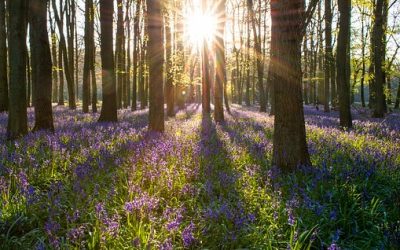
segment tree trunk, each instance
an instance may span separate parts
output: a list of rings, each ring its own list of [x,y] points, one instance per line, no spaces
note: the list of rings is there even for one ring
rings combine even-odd
[[[113,0],[100,0],[100,20],[101,32],[100,39],[101,49],[102,71],[102,107],[99,122],[117,122],[118,120],[117,115],[116,84],[114,63],[113,48],[113,12],[114,8],[113,4]]]
[[[160,1],[147,0],[148,24],[148,39],[149,79],[149,97],[150,101],[149,112],[149,131],[158,132],[164,132],[164,102],[163,79],[163,74],[164,52],[162,34],[163,26],[161,9],[161,5]]]
[[[26,0],[13,0],[8,2],[9,21],[8,26],[9,35],[8,39],[10,80],[9,91],[9,113],[7,131],[7,138],[11,140],[15,139],[23,135],[27,134],[28,130],[27,119],[27,109],[26,86],[26,67],[27,51],[26,47],[27,25],[27,20],[26,16],[28,8]]]
[[[47,27],[47,8],[48,0],[30,0],[30,7],[29,17],[30,25],[30,40],[32,64],[32,73],[34,98],[33,102],[35,109],[35,125],[33,131],[44,130],[54,130],[52,108],[52,67],[50,45]]]
[[[351,3],[347,0],[340,0],[338,1],[340,16],[340,29],[338,37],[337,58],[337,81],[339,89],[339,99],[340,121],[340,126],[343,128],[352,128],[352,119],[350,103],[350,47],[350,37]]]
[[[399,78],[398,88],[396,97],[395,106],[394,108],[397,109],[399,109],[400,103],[400,80]]]
[[[211,113],[210,96],[210,87],[211,83],[209,67],[209,54],[208,47],[206,39],[203,39],[202,52],[202,109],[203,115],[208,115]],[[202,11],[205,12],[207,7],[207,0],[203,0],[202,3]]]
[[[117,0],[117,24],[116,43],[116,47],[115,51],[116,55],[117,73],[117,105],[118,109],[122,109],[123,91],[123,74],[124,76],[123,62],[124,58],[123,57],[123,48],[124,34],[123,13],[123,5],[122,0]]]
[[[90,94],[91,70],[91,66],[93,54],[93,50],[90,37],[90,26],[91,21],[94,17],[93,8],[93,0],[87,0],[85,3],[85,33],[84,40],[85,46],[84,65],[83,72],[82,95],[82,108],[84,113],[88,113],[89,111]]]
[[[374,41],[373,45],[374,55],[374,60],[373,60],[375,72],[375,93],[376,103],[375,101],[373,116],[379,118],[384,117],[385,113],[385,109],[384,105],[385,101],[384,94],[384,81],[383,83],[384,77],[383,67],[384,55],[384,46],[383,37],[384,33],[383,26],[383,10],[384,0],[377,0],[374,12],[375,20],[372,36],[373,36],[372,40]]]
[[[68,101],[70,109],[76,109],[75,95],[73,74],[71,74],[70,62],[68,56],[67,46],[66,41],[64,34],[63,24],[58,13],[57,6],[55,0],[52,0],[52,4],[53,8],[54,16],[58,27],[60,39],[60,50],[62,53],[63,67],[65,75],[67,81],[68,93]],[[60,84],[60,88],[63,87]]]
[[[325,76],[324,97],[324,111],[329,113],[330,109],[329,104],[329,100],[330,86],[331,80],[333,77],[331,74],[331,65],[333,62],[332,57],[332,9],[331,4],[332,6],[331,0],[325,0],[325,37],[326,41],[325,54]]]
[[[264,78],[264,60],[262,52],[261,42],[261,38],[260,34],[257,34],[256,23],[255,16],[253,8],[253,0],[247,0],[247,6],[249,10],[249,15],[252,25],[254,39],[255,47],[255,51],[257,60],[257,70],[258,82],[257,80],[259,90],[260,112],[265,112],[267,111],[265,94],[263,76]]]
[[[52,66],[53,64],[52,71],[52,83],[53,81],[52,88],[52,102],[57,102],[58,100],[58,73],[57,46],[57,39],[54,25],[55,25],[51,17],[50,11],[49,7],[48,12],[51,33],[51,46]]]
[[[171,117],[175,116],[174,90],[173,77],[173,70],[172,45],[173,43],[171,31],[171,23],[170,16],[166,15],[165,19],[166,19],[165,27],[166,39],[166,87],[167,109],[167,117]]]
[[[224,87],[226,80],[225,75],[226,77],[226,70],[225,47],[225,42],[224,38],[225,32],[225,17],[226,19],[225,8],[226,0],[218,0],[217,11],[219,20],[218,21],[217,33],[216,42],[216,77],[214,87],[214,106],[215,104],[214,112],[214,116],[215,122],[220,123],[224,122],[223,95],[224,97]]]
[[[277,63],[280,67],[274,67],[275,79],[278,84],[274,84],[275,100],[275,118],[273,142],[273,163],[286,171],[292,171],[299,165],[310,165],[311,163],[307,147],[302,94],[301,44],[303,35],[302,32],[302,22],[304,10],[304,2],[300,0],[285,1],[271,0],[272,24],[272,29],[276,34],[276,43],[274,47],[277,51],[272,52]]]
[[[138,44],[140,34],[139,33],[139,19],[141,4],[141,0],[138,0],[136,4],[136,8],[134,20],[134,35],[133,56],[133,74],[132,95],[132,103],[131,107],[132,111],[136,111],[137,109],[137,93],[138,73],[137,75],[139,63],[138,62],[138,57],[139,49],[138,51],[139,42]]]
[[[7,38],[6,29],[5,1],[7,0],[0,0],[0,112],[7,111],[8,109],[8,77],[7,73],[8,69],[7,62],[7,46],[6,42]]]

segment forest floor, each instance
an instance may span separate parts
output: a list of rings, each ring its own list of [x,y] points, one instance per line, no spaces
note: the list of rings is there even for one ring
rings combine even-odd
[[[98,114],[87,114],[56,106],[54,113],[56,133],[41,132],[30,134],[12,144],[5,140],[7,114],[0,115],[0,248],[23,249],[74,248],[99,249],[193,249],[197,248],[220,249],[306,249],[310,247],[317,249],[348,249],[400,248],[400,113],[392,113],[385,119],[370,119],[364,110],[354,110],[354,129],[347,131],[338,130],[338,113],[327,114],[312,107],[305,107],[308,141],[313,167],[300,167],[298,172],[291,174],[281,173],[278,168],[271,166],[272,150],[273,118],[249,108],[234,106],[231,115],[226,115],[227,122],[218,126],[209,118],[202,118],[200,105],[194,104],[167,121],[165,135],[147,133],[147,110],[134,113],[127,110],[119,112],[120,123],[97,123]],[[33,113],[30,109],[29,118],[32,127]]]

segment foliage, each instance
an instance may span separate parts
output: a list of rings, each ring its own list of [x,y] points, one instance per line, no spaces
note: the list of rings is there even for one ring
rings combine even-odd
[[[400,157],[399,114],[394,114],[385,120],[367,120],[357,116],[354,130],[347,132],[339,130],[337,114],[326,114],[306,108],[308,141],[314,167],[299,167],[298,173],[286,174],[270,164],[272,154],[273,118],[236,106],[224,125],[216,125],[208,118],[202,119],[195,104],[177,114],[177,118],[168,121],[165,135],[146,133],[146,111],[135,113],[120,111],[120,123],[96,124],[97,115],[86,115],[59,107],[55,111],[56,130],[54,134],[39,132],[28,136],[12,144],[4,140],[5,134],[6,114],[0,114],[0,209],[0,241],[3,248],[36,249],[56,248],[69,249],[87,248],[134,249],[192,249],[196,248],[223,249],[249,248],[254,249],[339,249],[365,249],[399,247],[400,181],[399,175]],[[34,115],[29,112],[31,122]]]

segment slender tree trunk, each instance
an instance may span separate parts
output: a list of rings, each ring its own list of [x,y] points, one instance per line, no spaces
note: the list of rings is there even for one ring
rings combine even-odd
[[[352,119],[350,103],[350,37],[351,3],[347,0],[338,0],[340,16],[340,29],[338,37],[337,60],[337,81],[339,89],[339,98],[340,120],[340,126],[344,128],[352,128]]]
[[[173,39],[172,41],[171,26],[171,19],[169,15],[166,15],[165,19],[166,19],[165,25],[166,43],[166,84],[166,88],[167,110],[167,117],[171,117],[175,116],[174,88],[173,79],[173,66],[172,49]]]
[[[122,109],[123,91],[123,77],[124,73],[123,64],[123,47],[124,35],[123,14],[123,5],[122,0],[117,0],[117,24],[116,43],[116,47],[115,51],[116,55],[117,73],[117,105],[118,109]]]
[[[225,17],[226,19],[225,8],[226,0],[219,0],[217,6],[218,18],[219,18],[218,22],[216,42],[216,77],[214,87],[214,103],[215,107],[214,112],[214,118],[217,123],[224,122],[224,113],[223,104],[224,88],[226,80],[225,75],[226,77],[226,70],[225,47],[225,42],[224,38],[225,32]]]
[[[133,74],[132,95],[132,103],[131,107],[132,111],[136,111],[137,109],[137,93],[138,73],[137,75],[138,69],[138,55],[139,51],[138,48],[139,44],[138,43],[140,34],[139,33],[139,19],[141,4],[141,0],[136,1],[136,7],[134,21],[134,34],[133,55]]]
[[[362,63],[361,75],[360,86],[360,91],[361,97],[362,107],[366,107],[365,98],[365,86],[364,88],[365,83],[366,65],[365,54],[365,50],[367,35],[364,35],[365,31],[365,27],[364,26],[365,22],[364,20],[365,16],[363,12],[361,15],[361,27],[362,45],[361,43]]]
[[[127,28],[127,38],[124,44],[125,48],[124,51],[126,51],[126,65],[125,84],[125,98],[124,107],[125,109],[129,107],[131,103],[131,45],[131,1],[129,0],[127,2],[127,4],[125,21],[125,25]]]
[[[271,0],[272,21],[273,31],[275,31],[277,40],[273,59],[281,67],[274,67],[275,75],[277,84],[274,85],[275,99],[275,118],[273,142],[273,163],[287,171],[295,170],[298,165],[311,165],[306,140],[306,135],[303,106],[302,93],[301,44],[303,35],[302,32],[302,22],[304,10],[304,2],[301,0],[295,0],[280,2],[277,0]]]
[[[8,2],[9,23],[8,24],[8,42],[10,70],[9,101],[9,111],[7,131],[7,138],[11,140],[15,139],[23,135],[27,134],[28,130],[27,119],[26,76],[26,66],[27,50],[26,46],[27,28],[27,19],[26,17],[28,8],[26,0],[13,0]]]
[[[260,112],[265,112],[267,111],[265,95],[264,84],[264,59],[262,53],[261,41],[261,37],[260,34],[257,34],[256,23],[253,7],[253,0],[247,0],[247,6],[249,10],[249,15],[252,25],[254,39],[255,47],[255,52],[257,60],[257,68],[258,82],[257,80],[259,90],[260,100]]]
[[[117,113],[117,107],[116,84],[114,65],[113,44],[113,13],[114,11],[113,0],[100,0],[100,19],[101,33],[100,37],[101,49],[102,71],[102,105],[101,114],[99,120],[101,122],[118,122]]]
[[[85,33],[84,40],[85,46],[84,65],[83,72],[82,95],[82,108],[84,113],[89,113],[90,91],[91,74],[91,70],[92,56],[93,50],[90,37],[90,25],[91,19],[94,18],[93,11],[92,12],[93,6],[93,0],[87,0],[85,3]]]
[[[0,112],[7,111],[8,109],[8,77],[7,70],[8,72],[7,57],[7,46],[6,42],[7,38],[6,29],[6,20],[5,1],[7,0],[0,0]]]
[[[375,20],[372,37],[373,36],[372,40],[374,41],[373,45],[374,55],[374,62],[373,60],[375,71],[375,81],[376,101],[374,107],[373,117],[380,117],[378,118],[384,117],[385,113],[385,109],[384,105],[385,101],[384,92],[384,81],[383,83],[384,77],[383,67],[384,55],[383,57],[384,51],[384,46],[383,37],[384,33],[383,26],[383,10],[384,0],[377,0],[374,12]]]
[[[330,86],[331,80],[333,77],[331,74],[331,65],[333,62],[332,57],[332,9],[331,4],[332,6],[331,0],[325,0],[325,37],[326,41],[325,52],[325,76],[324,97],[324,109],[325,113],[330,111],[329,103],[330,95],[329,97],[330,90]]]
[[[393,108],[398,109],[399,109],[400,103],[400,80],[399,78],[398,87],[397,94],[396,96],[395,107]]]
[[[31,0],[30,3],[29,15],[30,25],[30,38],[32,65],[32,73],[34,97],[33,101],[35,109],[35,122],[34,131],[43,130],[54,130],[52,108],[52,67],[50,45],[47,27],[47,8],[48,0]]]
[[[57,6],[55,0],[52,0],[53,10],[56,22],[58,27],[60,39],[60,50],[62,53],[63,66],[65,75],[67,81],[68,93],[68,97],[69,108],[72,109],[76,109],[75,94],[75,89],[73,75],[71,72],[72,69],[70,67],[71,65],[68,57],[68,53],[66,41],[64,34],[63,27],[60,17],[58,13]]]
[[[148,22],[148,34],[149,72],[149,97],[150,101],[149,112],[149,131],[158,132],[164,132],[164,102],[163,79],[163,72],[164,52],[162,34],[163,24],[162,20],[161,5],[160,1],[147,0]]]
[[[52,78],[53,83],[52,88],[52,102],[56,103],[58,100],[58,72],[57,67],[58,69],[57,50],[57,36],[55,30],[54,23],[51,17],[50,10],[50,8],[48,8],[48,13],[50,26],[51,34],[51,45],[52,65],[53,65],[52,70]]]
[[[209,54],[208,47],[206,39],[203,40],[202,51],[202,107],[203,115],[208,115],[211,113],[210,96],[210,88],[211,84],[209,64]],[[205,12],[207,7],[207,0],[203,0],[202,3],[202,11]]]

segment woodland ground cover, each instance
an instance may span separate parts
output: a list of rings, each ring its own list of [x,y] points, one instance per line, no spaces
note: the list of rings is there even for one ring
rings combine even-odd
[[[0,114],[0,241],[2,248],[21,249],[29,248],[40,249],[108,248],[113,249],[184,249],[206,248],[215,249],[249,248],[254,249],[324,249],[366,249],[377,248],[386,249],[400,247],[400,117],[397,112],[384,119],[369,119],[363,110],[355,110],[355,125],[352,131],[338,130],[338,118],[336,113],[327,114],[309,107],[305,108],[308,140],[313,166],[300,166],[298,173],[288,174],[271,165],[272,152],[273,118],[256,112],[252,109],[235,106],[224,124],[217,125],[209,118],[202,118],[200,105],[195,104],[178,113],[177,117],[166,122],[166,134],[147,133],[147,112],[119,111],[120,123],[96,123],[98,116],[60,107],[55,108],[55,133],[38,132],[11,143],[5,140],[7,114]],[[30,110],[29,119],[32,125],[33,114]]]

